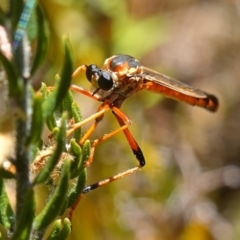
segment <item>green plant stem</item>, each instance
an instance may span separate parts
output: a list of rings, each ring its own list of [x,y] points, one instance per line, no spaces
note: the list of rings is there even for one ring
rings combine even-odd
[[[17,222],[20,218],[24,203],[26,194],[29,186],[29,167],[30,159],[29,152],[27,148],[25,148],[26,135],[28,128],[28,124],[29,118],[27,109],[29,108],[28,103],[29,103],[28,96],[29,98],[28,88],[28,84],[29,83],[25,82],[23,88],[24,86],[24,91],[23,98],[18,102],[18,106],[22,112],[24,117],[21,117],[17,119],[16,126],[16,178],[17,188],[16,197],[17,201],[16,208],[16,220]],[[20,223],[16,222],[16,226]]]
[[[20,114],[18,116],[16,122],[16,157],[15,161],[16,171],[16,184],[17,182],[16,197],[17,202],[16,205],[16,221],[15,230],[20,233],[21,220],[26,209],[25,203],[27,200],[27,196],[30,184],[29,174],[30,154],[29,150],[26,146],[26,141],[31,127],[32,111],[32,99],[30,82],[29,78],[30,74],[29,60],[28,45],[28,41],[25,34],[21,40],[18,46],[13,53],[13,58],[16,69],[17,67],[19,77],[18,81],[22,83],[23,90],[21,96],[14,99],[14,103],[17,105],[17,109]],[[32,223],[30,221],[27,225]]]

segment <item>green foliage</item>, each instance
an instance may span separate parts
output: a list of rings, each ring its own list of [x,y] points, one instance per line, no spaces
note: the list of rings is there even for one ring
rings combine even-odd
[[[34,218],[35,212],[34,214],[35,209],[34,198],[34,194],[33,189],[29,188],[27,192],[24,196],[22,207],[21,211],[18,217],[20,219],[16,219],[17,224],[14,232],[12,237],[10,238],[13,240],[22,240],[29,239],[30,237],[32,226],[32,222]]]
[[[34,222],[33,227],[34,230],[39,231],[46,229],[53,221],[58,215],[60,212],[63,206],[64,202],[64,200],[67,196],[68,186],[68,182],[70,177],[69,173],[70,167],[70,160],[66,160],[64,161],[64,165],[62,168],[61,176],[58,182],[58,184],[53,193],[50,199],[44,208],[39,215],[35,218]]]
[[[31,74],[35,73],[35,72],[40,65],[42,64],[47,53],[48,47],[48,41],[46,29],[46,21],[39,5],[38,7],[37,5],[36,9],[37,27],[37,46],[35,54],[35,57],[33,61],[31,70]]]
[[[21,97],[22,93],[22,82],[17,74],[16,70],[13,65],[1,51],[0,53],[0,59],[2,64],[3,64],[8,80],[9,92],[8,90],[9,96],[9,97],[13,97],[16,98]]]
[[[53,228],[51,233],[47,239],[48,240],[63,240],[67,238],[71,231],[71,223],[68,218],[64,218],[62,222],[59,220],[55,221]]]
[[[4,186],[3,178],[1,176],[0,179],[0,198],[1,202],[0,203],[0,221],[1,225],[5,227],[6,229],[10,229],[13,225],[13,217],[14,215],[10,205],[8,199]]]
[[[82,119],[80,110],[69,90],[71,82],[71,75],[73,71],[72,56],[69,39],[64,38],[64,56],[60,76],[54,87],[48,88],[44,83],[39,91],[35,92],[31,86],[31,80],[43,61],[46,54],[47,40],[45,18],[41,8],[32,1],[26,1],[25,8],[22,1],[18,4],[9,7],[14,16],[10,20],[6,14],[6,22],[10,21],[13,25],[14,33],[20,35],[14,38],[17,42],[10,44],[15,46],[12,59],[8,59],[3,52],[0,52],[0,59],[8,80],[8,106],[6,110],[11,119],[12,126],[6,134],[15,135],[11,162],[4,159],[0,166],[0,223],[4,229],[1,233],[1,239],[3,235],[8,239],[24,240],[31,239],[41,239],[46,236],[46,231],[50,232],[48,239],[67,239],[71,231],[71,223],[68,218],[58,219],[65,211],[75,203],[85,186],[86,178],[84,163],[89,155],[89,140],[81,147],[78,143],[81,137],[81,129],[76,129],[72,135],[68,136],[67,132],[73,122],[78,124]],[[25,41],[31,17],[26,15],[35,14],[37,19],[35,27],[37,34],[35,41],[37,47],[31,60],[28,50],[31,46]],[[39,184],[45,184],[48,189],[48,194],[45,207],[40,212],[36,212],[36,199],[42,199],[35,190]],[[16,210],[11,206],[5,186],[5,178],[9,178],[16,183]],[[48,142],[44,144],[41,138],[44,123],[48,126],[51,133]],[[3,124],[0,129],[0,134],[6,133]],[[11,169],[3,166],[3,162],[11,165]],[[54,223],[52,231],[49,227]],[[17,65],[21,59],[21,64]]]

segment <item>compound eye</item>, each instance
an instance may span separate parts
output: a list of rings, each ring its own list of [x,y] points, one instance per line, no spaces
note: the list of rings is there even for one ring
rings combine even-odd
[[[90,81],[91,83],[92,79],[92,76],[99,71],[99,70],[96,65],[92,64],[92,65],[87,66],[86,72],[86,76],[89,82]]]
[[[100,77],[99,75],[98,84],[99,88],[100,88],[105,91],[106,91],[110,90],[113,86],[113,80],[109,73],[104,71],[102,71]]]

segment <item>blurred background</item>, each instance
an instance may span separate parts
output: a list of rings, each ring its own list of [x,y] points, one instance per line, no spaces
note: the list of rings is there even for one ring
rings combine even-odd
[[[124,101],[122,109],[132,121],[130,130],[142,149],[146,159],[146,166],[139,172],[91,192],[84,196],[73,216],[73,231],[70,239],[87,240],[91,239],[106,240],[132,239],[137,240],[186,240],[190,239],[201,240],[227,240],[240,238],[240,167],[240,80],[240,0],[228,0],[207,1],[199,0],[168,1],[154,0],[90,0],[86,1],[72,0],[42,0],[41,2],[49,22],[50,43],[47,61],[35,79],[34,84],[37,90],[42,81],[53,84],[55,74],[59,72],[62,60],[62,36],[68,35],[72,45],[75,67],[84,64],[96,64],[101,67],[105,59],[117,53],[122,53],[134,56],[145,66],[175,78],[217,96],[220,102],[220,109],[213,114],[203,109],[186,105],[150,92],[141,92]],[[138,164],[123,134],[119,134],[97,146],[93,162],[88,171],[88,185],[95,182],[135,166]],[[113,115],[109,111],[92,137],[93,140],[119,127]],[[74,94],[81,108],[83,117],[89,117],[101,104],[79,94]],[[88,89],[90,85],[85,76],[80,74],[73,82]]]

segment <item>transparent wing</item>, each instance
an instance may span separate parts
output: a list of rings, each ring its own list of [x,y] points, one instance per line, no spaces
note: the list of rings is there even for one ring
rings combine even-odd
[[[152,81],[155,83],[176,91],[186,95],[198,98],[206,98],[207,96],[208,95],[204,92],[200,90],[190,86],[184,83],[157,72],[145,67],[142,67],[143,73],[146,80]]]

